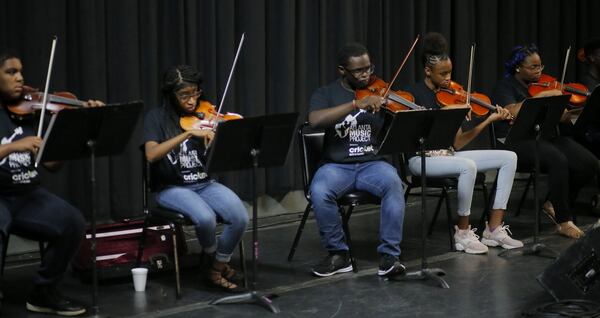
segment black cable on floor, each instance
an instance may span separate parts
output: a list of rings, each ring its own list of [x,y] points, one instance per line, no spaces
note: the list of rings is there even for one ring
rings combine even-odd
[[[548,318],[553,317],[570,317],[585,318],[600,317],[600,303],[584,300],[562,300],[562,301],[544,304],[530,311],[522,313],[522,317]]]

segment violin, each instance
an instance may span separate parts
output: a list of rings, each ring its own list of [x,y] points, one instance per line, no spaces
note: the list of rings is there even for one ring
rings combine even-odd
[[[436,100],[442,107],[455,104],[465,104],[467,101],[467,93],[461,85],[453,81],[451,81],[448,88],[440,88],[436,93]],[[497,106],[492,105],[489,97],[483,94],[474,92],[470,94],[470,106],[473,113],[479,116],[484,116],[488,114],[490,110],[495,111]]]
[[[372,76],[368,85],[364,88],[359,89],[355,91],[356,100],[359,100],[370,95],[387,97],[389,102],[381,107],[392,113],[408,110],[414,110],[423,109],[423,107],[414,103],[414,96],[408,92],[399,90],[397,91],[389,91],[387,96],[383,96],[388,88],[389,86],[386,82],[374,76]]]
[[[216,109],[216,107],[209,102],[202,99],[192,114],[186,114],[180,117],[180,127],[186,131],[196,129],[212,129],[219,123],[224,121],[242,119],[241,115],[234,113],[219,114]]]
[[[30,117],[38,110],[42,109],[43,97],[44,93],[39,91],[40,90],[27,86],[23,86],[23,92],[21,98],[12,104],[7,105],[6,108],[11,114],[15,118],[23,120]],[[66,108],[73,108],[84,107],[85,102],[77,99],[75,95],[69,92],[57,92],[53,94],[48,94],[47,99],[46,109],[54,113]]]
[[[542,74],[537,82],[529,84],[528,90],[530,95],[534,96],[538,94],[543,91],[551,90],[556,89],[560,90],[563,94],[571,94],[569,104],[574,107],[579,107],[584,105],[587,99],[590,95],[589,91],[584,84],[576,83],[572,83],[564,84],[561,90],[561,84],[557,79],[551,76],[546,74]]]

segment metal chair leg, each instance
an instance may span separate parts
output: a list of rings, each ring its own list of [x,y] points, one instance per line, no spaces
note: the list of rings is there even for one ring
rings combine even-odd
[[[352,243],[349,228],[349,220],[353,210],[354,206],[350,205],[352,206],[349,206],[347,211],[344,212],[344,208],[340,208],[340,212],[342,217],[342,223],[343,229],[348,247],[348,251],[351,263],[353,267],[353,272],[358,272],[358,271],[355,259],[352,252]]]
[[[447,221],[448,227],[448,231],[451,248],[451,251],[455,251],[455,245],[452,225],[453,225],[451,210],[450,205],[448,194],[445,188],[444,187],[442,194],[445,197],[446,209],[447,216],[448,222]]]
[[[247,273],[246,265],[245,250],[244,243],[243,239],[241,239],[239,244],[240,264],[243,276],[243,282],[244,288],[248,288],[248,284]]]
[[[528,193],[528,192],[533,180],[533,177],[531,176],[535,175],[532,173],[528,179],[527,182],[525,189],[521,197],[517,210],[515,214],[515,217],[518,217],[520,215],[522,207],[523,206]]]
[[[427,233],[429,237],[432,234],[433,228],[437,220],[441,207],[442,203],[445,198],[447,199],[447,197],[442,194],[442,195],[439,196],[439,199],[437,203],[434,215],[430,223],[429,228]]]
[[[177,299],[181,299],[181,292],[180,273],[178,249],[177,240],[177,230],[175,224],[171,223],[170,225],[172,232],[172,238],[174,253],[175,272],[176,280],[176,297]]]
[[[287,260],[291,261],[294,255],[302,233],[309,214],[311,209],[311,205],[309,201],[306,207],[304,212],[300,223],[298,228],[293,242],[288,255]]]

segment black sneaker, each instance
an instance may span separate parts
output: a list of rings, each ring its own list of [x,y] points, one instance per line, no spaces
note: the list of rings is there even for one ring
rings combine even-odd
[[[406,270],[405,266],[399,262],[398,258],[392,255],[388,254],[382,254],[380,261],[378,272],[378,276],[386,276],[391,277],[404,274]]]
[[[342,252],[332,252],[320,262],[312,269],[312,273],[317,276],[322,277],[327,277],[339,273],[351,272],[353,268],[346,251]]]
[[[40,313],[50,313],[65,316],[74,316],[82,314],[86,312],[86,309],[82,306],[72,301],[65,298],[52,286],[37,286],[29,296],[26,305],[27,310]]]

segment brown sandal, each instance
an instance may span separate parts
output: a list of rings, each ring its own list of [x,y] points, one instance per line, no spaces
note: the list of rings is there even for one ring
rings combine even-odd
[[[571,222],[573,221],[569,221],[567,222],[561,223],[557,225],[557,232],[562,235],[570,238],[577,239],[584,235],[584,232],[579,229],[576,225]]]
[[[234,293],[243,291],[244,289],[236,284],[232,282],[227,279],[223,272],[226,269],[220,270],[213,267],[209,272],[209,280],[214,286],[218,287],[223,290]]]
[[[221,271],[222,276],[227,279],[230,280],[235,276],[237,272],[232,267],[227,264],[225,264],[223,269]]]

